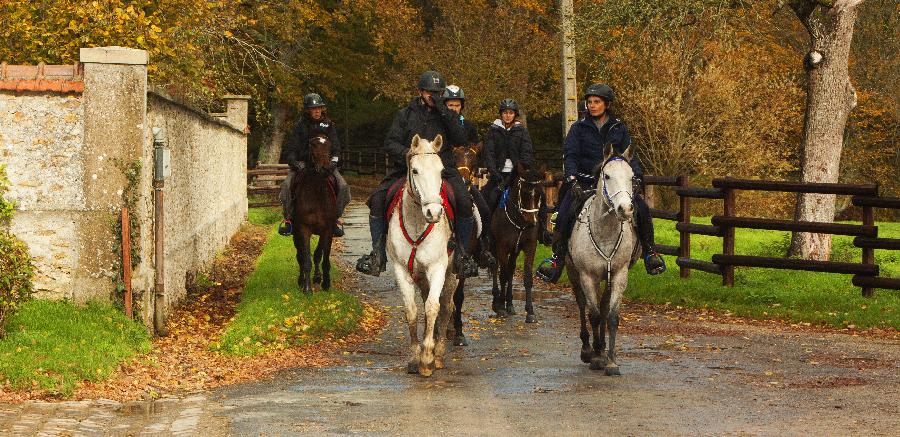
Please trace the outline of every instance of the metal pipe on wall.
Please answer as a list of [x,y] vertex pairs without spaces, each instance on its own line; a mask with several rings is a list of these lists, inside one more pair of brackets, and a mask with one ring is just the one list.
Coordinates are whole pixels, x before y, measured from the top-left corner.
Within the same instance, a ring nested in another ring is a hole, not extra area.
[[153,319],[155,332],[160,336],[166,336],[168,333],[165,326],[166,318],[165,266],[165,252],[164,237],[165,233],[164,206],[164,198],[165,178],[168,174],[168,151],[165,147],[166,143],[165,135],[161,128],[155,127],[153,131],[154,153],[154,178],[153,182],[154,200],[154,240],[155,244],[154,253],[155,267],[154,290],[154,315]]

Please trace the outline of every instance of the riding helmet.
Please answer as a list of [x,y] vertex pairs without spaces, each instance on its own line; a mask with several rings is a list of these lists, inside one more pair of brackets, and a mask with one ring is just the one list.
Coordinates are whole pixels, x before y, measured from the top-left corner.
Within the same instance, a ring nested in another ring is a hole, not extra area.
[[451,100],[460,100],[463,108],[464,108],[465,104],[465,94],[463,90],[459,86],[455,85],[448,85],[444,91],[442,96],[444,101]]
[[519,113],[519,105],[515,100],[507,98],[502,100],[499,105],[499,110],[498,112],[502,114],[503,111],[508,110],[513,110],[517,116]]
[[445,88],[445,82],[441,74],[435,71],[426,71],[421,74],[419,79],[417,88],[423,90],[434,92],[442,92]]
[[326,105],[323,98],[319,94],[313,93],[309,93],[303,97],[303,103],[304,109],[308,109],[320,107],[325,107]]
[[583,95],[584,100],[587,100],[587,96],[596,96],[604,99],[607,104],[614,101],[614,92],[608,85],[604,84],[596,83],[588,86],[585,91]]

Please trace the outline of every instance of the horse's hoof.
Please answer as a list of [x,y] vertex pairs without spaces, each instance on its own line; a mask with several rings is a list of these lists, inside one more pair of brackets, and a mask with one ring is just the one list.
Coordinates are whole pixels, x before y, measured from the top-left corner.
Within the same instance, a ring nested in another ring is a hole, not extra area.
[[468,346],[468,344],[467,340],[464,335],[461,333],[457,335],[456,335],[453,341],[453,345],[456,346]]
[[318,284],[322,282],[322,275],[317,273],[317,274],[314,275],[312,281],[314,282],[312,283]]
[[419,373],[419,363],[415,361],[411,361],[407,364],[406,368],[406,372],[409,374],[415,374]]
[[590,361],[589,369],[594,370],[602,370],[606,368],[607,362],[607,358],[604,354],[600,354],[593,357]]
[[445,364],[444,359],[440,357],[436,357],[434,363],[434,368],[438,370],[443,369],[445,368]]
[[535,323],[537,320],[536,316],[533,314],[527,314],[525,321],[527,323]]
[[580,356],[581,361],[585,363],[591,363],[591,361],[594,356],[594,354],[593,350],[588,349],[590,350],[582,350]]
[[504,318],[508,317],[506,310],[501,308],[501,309],[494,310],[497,317]]
[[322,283],[321,287],[323,291],[329,291],[330,289],[330,281],[326,281]]
[[423,377],[429,377],[433,374],[434,368],[435,363],[431,363],[431,365],[426,365],[420,364],[418,368],[418,373]]
[[614,363],[608,363],[610,364],[606,365],[604,371],[606,376],[617,376],[621,375],[620,370],[618,365]]
[[512,316],[517,314],[512,304],[507,304],[506,309],[507,314]]

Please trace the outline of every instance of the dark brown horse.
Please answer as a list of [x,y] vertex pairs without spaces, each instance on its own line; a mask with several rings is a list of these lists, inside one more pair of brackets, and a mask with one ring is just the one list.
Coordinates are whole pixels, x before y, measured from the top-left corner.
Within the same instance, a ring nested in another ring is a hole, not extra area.
[[[330,287],[330,255],[333,236],[333,229],[338,213],[336,203],[336,189],[330,165],[331,151],[331,142],[326,135],[316,135],[309,139],[310,155],[306,160],[306,167],[295,176],[292,188],[295,200],[293,213],[294,223],[293,241],[297,253],[296,258],[300,268],[297,285],[305,292],[311,292],[311,283],[321,283],[322,289],[327,291]],[[319,240],[314,254],[315,274],[310,278],[313,263],[310,258],[310,242],[312,235],[319,235]]]
[[496,266],[492,268],[493,296],[492,308],[498,316],[504,317],[516,314],[513,305],[512,281],[516,268],[516,262],[519,254],[524,252],[525,256],[523,268],[523,274],[526,302],[526,323],[532,323],[536,321],[533,305],[532,289],[534,256],[540,233],[539,216],[544,198],[544,170],[531,170],[520,164],[515,168],[515,174],[510,183],[508,197],[492,214],[491,228],[493,239],[493,254],[497,261]]
[[[474,204],[478,209],[482,225],[481,232],[486,232],[487,222],[487,207],[475,182],[478,165],[478,156],[482,148],[482,143],[474,143],[467,146],[457,146],[453,148],[453,153],[456,167],[469,188],[469,193],[473,196]],[[464,293],[465,279],[460,277],[453,298],[454,303],[453,322],[453,328],[448,330],[448,337],[455,346],[464,346],[468,344],[463,333],[461,310],[465,297]],[[477,253],[478,247],[478,237],[475,232],[466,244],[467,253]],[[493,264],[493,260],[486,260],[482,258],[479,262],[480,266],[486,268]]]

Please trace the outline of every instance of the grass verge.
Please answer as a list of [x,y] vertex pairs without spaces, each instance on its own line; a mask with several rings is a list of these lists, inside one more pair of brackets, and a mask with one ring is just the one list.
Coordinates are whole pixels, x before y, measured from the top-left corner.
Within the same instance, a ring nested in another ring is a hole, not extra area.
[[[287,347],[311,344],[330,338],[338,338],[348,335],[357,329],[364,313],[362,303],[355,297],[341,290],[318,291],[308,295],[302,294],[297,287],[297,267],[292,239],[278,235],[274,224],[281,220],[280,212],[275,208],[254,208],[249,211],[249,219],[252,223],[270,226],[268,239],[244,290],[235,315],[226,327],[219,342],[213,344],[211,348],[233,355],[254,355]],[[333,285],[339,277],[339,271],[333,263],[331,273]]]
[[[696,308],[708,308],[754,318],[773,318],[826,325],[834,327],[879,328],[900,329],[900,293],[892,290],[877,290],[874,298],[863,298],[859,288],[852,285],[850,275],[755,268],[736,268],[734,288],[722,287],[720,276],[692,270],[690,279],[681,279],[674,257],[665,256],[668,271],[658,277],[647,276],[641,261],[630,271],[626,299],[655,304],[670,304]],[[735,254],[783,257],[790,242],[790,232],[737,229]],[[722,251],[722,238],[692,235],[692,258],[710,260],[712,255]],[[860,262],[862,252],[853,246],[852,237],[834,236],[832,261]],[[881,276],[900,277],[900,256],[897,252],[876,250],[876,262],[881,267]],[[679,235],[671,221],[656,220],[656,241],[660,244],[679,245]],[[900,223],[878,223],[880,237],[900,238]],[[550,255],[550,248],[539,246],[536,256],[536,263]],[[697,218],[693,222],[709,224],[709,218]],[[560,283],[568,284],[567,276]]]
[[0,341],[0,374],[4,378],[6,386],[18,390],[38,390],[50,395],[70,396],[78,383],[82,381],[96,382],[109,377],[122,361],[137,354],[150,351],[150,340],[144,326],[127,318],[111,305],[94,303],[83,306],[61,301],[33,300],[23,305],[17,313],[10,318],[7,325],[7,336]]

